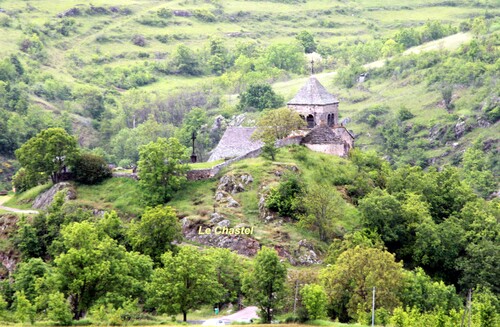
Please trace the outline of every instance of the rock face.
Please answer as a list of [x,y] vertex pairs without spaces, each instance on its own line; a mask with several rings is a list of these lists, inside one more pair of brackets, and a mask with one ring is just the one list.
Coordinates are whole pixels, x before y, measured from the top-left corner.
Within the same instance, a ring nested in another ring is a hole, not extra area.
[[202,222],[193,221],[188,218],[184,218],[182,221],[182,230],[184,237],[188,240],[208,246],[226,248],[235,251],[240,254],[248,256],[254,256],[260,248],[260,244],[255,239],[245,236],[240,235],[210,234],[199,234],[199,229],[211,228],[215,226],[228,227],[230,224],[229,220],[225,220],[220,214],[212,214],[212,220],[217,219],[224,219],[215,224]]
[[224,204],[229,208],[235,208],[241,205],[230,195],[246,191],[245,190],[245,186],[253,182],[253,178],[250,174],[236,175],[227,174],[222,176],[219,182],[214,198],[218,202]]
[[60,191],[65,190],[66,194],[66,200],[76,199],[76,193],[74,189],[70,183],[66,182],[62,182],[54,185],[48,190],[36,197],[33,203],[32,207],[36,209],[46,209],[52,202],[56,193]]

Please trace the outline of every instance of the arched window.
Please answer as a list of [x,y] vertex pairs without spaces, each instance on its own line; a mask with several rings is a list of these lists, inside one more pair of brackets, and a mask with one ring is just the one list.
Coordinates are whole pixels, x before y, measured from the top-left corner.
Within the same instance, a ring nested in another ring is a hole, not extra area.
[[307,118],[306,123],[307,121],[307,127],[310,128],[314,128],[315,124],[314,116],[312,115],[308,115]]

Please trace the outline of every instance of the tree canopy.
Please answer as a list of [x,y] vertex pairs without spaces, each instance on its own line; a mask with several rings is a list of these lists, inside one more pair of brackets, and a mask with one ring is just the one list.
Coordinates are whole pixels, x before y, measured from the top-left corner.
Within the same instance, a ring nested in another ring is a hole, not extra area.
[[62,128],[50,128],[42,131],[22,145],[16,152],[16,157],[28,173],[43,174],[51,178],[53,183],[58,183],[62,179],[62,174],[67,167],[71,166],[77,157],[79,152],[75,138],[71,136]]
[[186,148],[175,138],[158,138],[157,142],[152,142],[141,147],[139,152],[140,158],[138,165],[140,184],[144,191],[144,198],[147,203],[151,205],[155,205],[164,203],[170,199],[173,195],[183,184],[186,180],[186,174],[188,167],[185,163],[187,159]]

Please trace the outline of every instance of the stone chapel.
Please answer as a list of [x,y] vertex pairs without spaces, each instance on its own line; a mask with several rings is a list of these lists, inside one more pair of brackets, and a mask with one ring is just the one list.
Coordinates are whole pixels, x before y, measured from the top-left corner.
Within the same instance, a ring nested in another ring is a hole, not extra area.
[[[286,140],[280,140],[282,144],[301,144],[314,151],[344,157],[348,155],[349,150],[354,147],[354,135],[341,123],[339,124],[339,114],[338,110],[339,102],[336,97],[328,92],[315,76],[311,76],[306,83],[293,98],[286,105],[291,109],[297,111],[302,118],[306,121],[307,125],[305,129],[294,132],[290,139],[291,143]],[[256,128],[252,127],[228,127],[221,139],[218,145],[213,151],[208,161],[213,161],[238,157],[254,153],[263,146],[262,142],[250,139],[252,134]]]

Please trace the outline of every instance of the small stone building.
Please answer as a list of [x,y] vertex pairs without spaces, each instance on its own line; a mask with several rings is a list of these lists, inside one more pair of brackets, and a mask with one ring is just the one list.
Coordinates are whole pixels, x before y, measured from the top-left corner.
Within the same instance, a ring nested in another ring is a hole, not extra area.
[[[312,75],[293,99],[288,102],[287,106],[291,109],[297,111],[302,118],[307,122],[307,128],[293,133],[294,134],[293,141],[303,136],[299,143],[314,151],[343,157],[347,156],[350,149],[354,147],[354,136],[343,125],[338,123],[339,118],[338,107],[339,101],[334,95],[330,94],[318,80]],[[259,149],[263,146],[262,142],[252,140],[251,135],[255,131],[256,127],[228,127],[218,145],[213,151],[208,161],[214,161],[243,156]],[[287,142],[281,142],[281,144],[287,144]]]
[[312,75],[305,85],[299,91],[295,97],[291,100],[287,104],[290,109],[297,111],[302,118],[307,122],[307,130],[301,143],[302,144],[314,151],[345,157],[348,153],[350,149],[354,147],[354,137],[343,125],[338,123],[339,117],[338,105],[339,103],[338,99],[327,91],[321,83]]
[[324,121],[327,126],[332,127],[338,125],[338,106],[339,102],[337,98],[328,92],[318,80],[312,75],[307,82],[299,91],[294,98],[290,100],[287,104],[288,107],[298,112],[303,119],[307,122],[307,128],[313,128],[319,125]]

